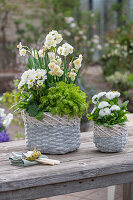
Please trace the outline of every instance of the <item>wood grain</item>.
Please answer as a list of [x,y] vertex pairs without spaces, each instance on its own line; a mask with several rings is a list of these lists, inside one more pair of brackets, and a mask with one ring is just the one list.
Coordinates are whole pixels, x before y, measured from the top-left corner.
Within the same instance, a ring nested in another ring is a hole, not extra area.
[[[0,144],[0,167],[1,171],[0,176],[0,200],[7,199],[15,200],[20,199],[26,200],[27,199],[47,197],[75,192],[102,187],[119,184],[132,182],[133,178],[133,136],[129,137],[129,140],[125,151],[118,153],[101,153],[97,151],[92,141],[92,132],[82,133],[81,142],[82,142],[80,147],[77,151],[64,155],[48,155],[49,158],[54,159],[60,160],[61,164],[57,166],[49,166],[45,165],[31,166],[26,168],[11,166],[8,159],[10,153],[13,151],[26,152],[25,141],[16,141],[5,143]],[[127,190],[127,194],[128,196],[131,190]]]

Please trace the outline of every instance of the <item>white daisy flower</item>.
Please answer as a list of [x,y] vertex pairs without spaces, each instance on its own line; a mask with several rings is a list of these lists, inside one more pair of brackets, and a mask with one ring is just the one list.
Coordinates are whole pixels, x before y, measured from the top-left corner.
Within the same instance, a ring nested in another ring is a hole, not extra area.
[[120,110],[120,107],[116,105],[112,105],[114,106],[110,106],[112,107],[109,109],[113,110],[111,111]]
[[110,106],[110,105],[107,101],[103,101],[99,103],[98,108],[100,109]]
[[116,96],[115,97],[115,92],[109,91],[111,92],[107,92],[106,94],[106,98],[112,100],[110,99],[114,99]]
[[102,117],[107,115],[107,116],[111,114],[111,110],[108,108],[104,108],[99,111],[99,115],[102,116]]
[[96,95],[95,94],[92,98],[92,100],[93,104],[97,104],[98,100],[98,96]]
[[115,91],[115,97],[120,97],[120,93],[117,91]]
[[97,94],[98,98],[99,98],[103,97],[106,93],[107,92],[101,92]]

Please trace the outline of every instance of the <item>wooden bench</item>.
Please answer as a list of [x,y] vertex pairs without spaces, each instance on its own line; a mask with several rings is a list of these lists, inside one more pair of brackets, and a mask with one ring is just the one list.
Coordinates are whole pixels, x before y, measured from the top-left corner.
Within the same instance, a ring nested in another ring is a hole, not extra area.
[[120,184],[124,184],[124,195],[123,200],[133,200],[133,185],[131,184],[133,181],[133,136],[130,136],[127,146],[125,151],[120,153],[101,153],[97,151],[92,141],[92,131],[87,133],[82,133],[81,141],[81,145],[79,149],[75,152],[64,155],[49,155],[49,158],[57,159],[61,161],[61,165],[54,166],[40,165],[23,168],[21,167],[11,166],[8,158],[10,152],[14,151],[18,151],[22,152],[26,151],[25,142],[24,140],[5,143],[0,143],[0,200],[29,200],[36,199],[44,197],[48,197],[82,191],[91,189],[100,188]]

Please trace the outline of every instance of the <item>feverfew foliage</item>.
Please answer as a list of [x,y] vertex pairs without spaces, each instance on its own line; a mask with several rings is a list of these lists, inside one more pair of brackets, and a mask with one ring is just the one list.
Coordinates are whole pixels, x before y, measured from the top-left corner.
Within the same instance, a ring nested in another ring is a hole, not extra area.
[[109,92],[101,92],[98,94],[93,96],[92,99],[92,103],[94,104],[94,108],[90,114],[88,114],[88,119],[93,120],[95,124],[102,125],[108,127],[112,127],[112,126],[117,124],[122,125],[124,125],[127,120],[126,114],[128,113],[127,108],[128,101],[125,101],[120,107],[118,103],[118,98],[120,95],[120,93],[116,91],[111,91]]
[[54,115],[56,114],[61,116],[68,115],[69,117],[73,117],[78,116],[80,119],[84,113],[84,110],[87,109],[86,96],[86,94],[79,89],[79,87],[74,84],[68,84],[61,82],[56,84],[56,87],[51,87],[53,88],[48,89],[48,94],[45,96],[41,98],[42,103],[42,107],[45,106],[46,106],[47,110],[48,111],[52,113]]

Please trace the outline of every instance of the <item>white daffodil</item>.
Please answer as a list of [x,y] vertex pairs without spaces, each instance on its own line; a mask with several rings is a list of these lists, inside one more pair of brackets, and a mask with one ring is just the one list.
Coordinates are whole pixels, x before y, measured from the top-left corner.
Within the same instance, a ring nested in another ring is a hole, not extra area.
[[100,109],[110,106],[110,104],[108,102],[104,101],[103,101],[99,103],[98,108]]
[[55,37],[57,45],[58,44],[63,40],[62,35],[60,34],[56,34]]
[[17,46],[17,47],[19,50],[22,49],[23,45],[22,47],[21,41]]
[[73,62],[76,69],[79,70],[81,66],[81,60],[79,58],[73,61]]
[[52,71],[49,71],[49,74],[53,76],[56,75],[57,71],[56,73],[54,70],[50,70]]
[[105,95],[107,93],[105,92],[101,92],[97,94],[97,95],[99,99]]
[[61,46],[57,49],[57,53],[60,55],[62,55],[63,48]]
[[38,55],[37,50],[32,50],[32,56],[36,58],[37,59],[38,59]]
[[26,49],[23,48],[19,50],[20,57],[21,56],[25,56],[26,54]]
[[28,89],[32,88],[34,84],[33,85],[33,81],[32,83],[28,83]]
[[44,81],[42,80],[37,80],[37,85],[42,86]]
[[56,74],[59,78],[60,77],[63,75],[64,71],[60,69],[57,71],[56,70]]
[[108,108],[104,108],[99,111],[99,115],[103,117],[103,116],[107,116],[111,114],[111,110]]
[[116,109],[116,111],[120,110],[120,107],[116,105],[112,105],[114,106],[111,106],[110,110],[115,111]]
[[80,62],[82,62],[83,58],[83,57],[80,53],[79,58]]
[[70,72],[69,77],[70,77],[72,81],[74,81],[77,74],[74,72]]
[[97,104],[98,100],[99,99],[97,95],[94,95],[92,98],[92,100],[93,104]]
[[68,49],[67,48],[63,48],[62,50],[62,54],[63,56],[67,56],[69,53]]
[[60,66],[62,63],[61,57],[60,59],[59,57],[56,61],[56,64]]
[[49,69],[53,70],[55,68],[56,64],[54,62],[50,62],[49,65],[48,64]]
[[22,81],[22,79],[18,85],[18,89],[20,89],[25,85],[25,81]]
[[48,54],[50,61],[51,62],[55,60],[55,53],[53,52],[48,52]]
[[41,49],[38,51],[39,57],[44,57],[45,53],[43,49]]

